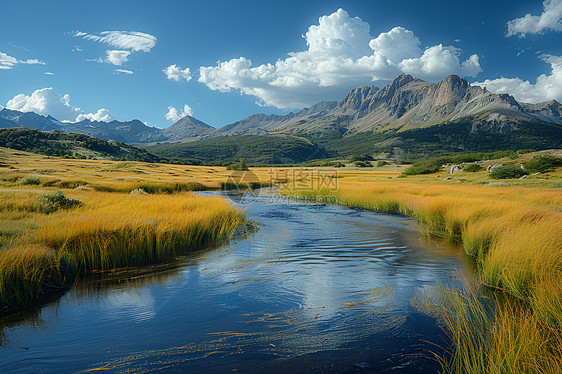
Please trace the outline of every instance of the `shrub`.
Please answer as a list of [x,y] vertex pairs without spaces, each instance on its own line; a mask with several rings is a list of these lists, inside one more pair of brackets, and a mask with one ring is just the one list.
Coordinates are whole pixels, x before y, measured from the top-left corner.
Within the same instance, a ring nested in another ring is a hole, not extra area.
[[468,165],[462,169],[463,171],[468,172],[476,172],[482,170],[482,168],[480,165],[476,164],[470,164]]
[[443,159],[438,158],[440,159],[436,159],[430,160],[417,162],[412,165],[403,172],[404,175],[410,175],[429,174],[438,172],[441,168]]
[[490,174],[490,177],[494,179],[503,179],[518,178],[528,174],[528,172],[515,165],[510,164],[495,168]]
[[355,166],[360,167],[372,167],[372,164],[370,162],[364,161],[356,161],[354,162]]
[[231,164],[226,167],[227,170],[242,170],[246,171],[249,170],[245,162],[244,158],[240,159],[240,162],[234,163]]
[[16,183],[20,185],[38,185],[41,183],[39,179],[40,178],[32,177],[21,177],[23,178],[19,178]]
[[360,161],[374,161],[373,157],[365,153],[358,155],[354,155],[350,157],[349,161],[351,162]]
[[61,191],[57,191],[51,194],[44,194],[37,200],[38,210],[41,212],[47,214],[63,209],[69,209],[81,205],[81,202],[77,200],[67,198]]
[[562,157],[559,157],[547,154],[536,156],[524,164],[525,170],[531,172],[545,172],[549,171],[558,166],[562,166]]
[[379,160],[377,163],[377,167],[382,167],[389,164],[388,163],[388,162],[383,160]]

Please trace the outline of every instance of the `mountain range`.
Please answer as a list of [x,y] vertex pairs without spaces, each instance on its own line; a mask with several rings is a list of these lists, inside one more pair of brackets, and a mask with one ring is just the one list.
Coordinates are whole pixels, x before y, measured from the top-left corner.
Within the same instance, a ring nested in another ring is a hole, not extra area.
[[[561,142],[559,135],[562,130],[562,105],[554,100],[536,104],[520,103],[510,94],[494,94],[479,86],[473,86],[459,76],[451,75],[436,84],[402,74],[391,83],[382,88],[364,86],[355,88],[341,101],[323,101],[303,110],[285,115],[256,114],[226,126],[216,129],[190,116],[184,117],[168,128],[160,129],[148,126],[138,120],[102,122],[84,120],[80,122],[65,124],[49,116],[45,117],[32,112],[24,113],[7,109],[0,110],[0,127],[24,127],[46,131],[54,130],[84,134],[107,140],[112,140],[138,145],[160,143],[182,143],[225,136],[256,135],[284,135],[300,137],[324,145],[340,143],[366,136],[385,142],[402,136],[412,130],[427,129],[432,136],[443,137],[438,131],[446,133],[456,125],[462,124],[469,135],[488,134],[504,135],[533,133],[534,138],[555,137],[555,142],[537,142],[538,146],[555,146]],[[527,141],[519,144],[535,144]],[[382,139],[378,134],[387,134]]]

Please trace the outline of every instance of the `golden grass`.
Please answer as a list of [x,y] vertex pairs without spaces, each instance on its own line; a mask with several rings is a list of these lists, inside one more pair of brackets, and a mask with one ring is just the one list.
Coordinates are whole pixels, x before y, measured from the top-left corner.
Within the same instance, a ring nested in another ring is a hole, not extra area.
[[449,343],[453,349],[444,346],[446,354],[436,355],[436,359],[440,362],[444,373],[488,373],[492,374],[515,373],[558,373],[562,364],[562,336],[561,331],[540,323],[531,310],[519,302],[503,297],[497,298],[491,303],[478,298],[475,289],[470,286],[463,290],[455,291],[441,288],[432,292],[419,293],[411,303],[414,308],[438,319],[446,330]]
[[226,239],[234,229],[243,222],[243,216],[224,200],[219,198],[206,198],[187,193],[155,196],[133,195],[126,196],[96,192],[88,195],[83,209],[62,213],[42,225],[35,234],[36,241],[63,253],[69,253],[85,270],[105,270],[128,266],[137,266],[155,263],[211,245]]
[[[217,189],[226,178],[226,170],[206,167],[86,160],[67,160],[36,155],[0,148],[0,158],[5,166],[0,168],[0,310],[14,310],[35,305],[51,290],[64,288],[81,273],[92,271],[141,266],[163,262],[179,256],[216,245],[228,239],[233,231],[245,220],[244,214],[235,209],[225,199],[194,195],[191,190]],[[57,210],[50,214],[40,205],[40,195],[53,193],[61,189],[66,197],[80,201],[82,205],[66,210]],[[38,178],[40,185],[26,185],[17,182],[24,177]],[[128,193],[139,188],[151,195]]]

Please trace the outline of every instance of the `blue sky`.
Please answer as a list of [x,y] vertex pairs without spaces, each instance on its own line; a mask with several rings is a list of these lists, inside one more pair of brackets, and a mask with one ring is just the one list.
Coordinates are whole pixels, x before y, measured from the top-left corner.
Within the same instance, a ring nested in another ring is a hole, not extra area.
[[341,100],[351,88],[361,85],[375,85],[381,87],[403,71],[434,83],[452,73],[462,75],[470,82],[485,85],[490,91],[512,93],[519,101],[536,102],[552,99],[562,100],[562,0],[532,1],[291,1],[269,2],[247,1],[166,1],[154,2],[132,1],[49,1],[3,2],[0,29],[0,105],[14,109],[49,114],[61,120],[74,121],[85,118],[100,120],[130,120],[135,118],[156,127],[167,127],[186,112],[216,128],[259,112],[284,114],[323,100]]

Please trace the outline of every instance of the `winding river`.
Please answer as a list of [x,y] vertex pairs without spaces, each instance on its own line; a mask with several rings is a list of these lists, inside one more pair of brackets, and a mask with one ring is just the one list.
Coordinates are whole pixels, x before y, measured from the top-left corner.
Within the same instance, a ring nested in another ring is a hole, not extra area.
[[433,319],[417,311],[410,303],[417,292],[443,285],[454,285],[465,275],[470,276],[470,261],[463,258],[462,249],[447,242],[421,235],[414,221],[403,217],[335,206],[298,203],[267,197],[260,197],[245,207],[248,219],[260,223],[258,232],[224,246],[186,259],[175,269],[124,280],[76,286],[56,301],[27,316],[0,325],[0,373],[77,373],[102,369],[106,372],[273,373],[326,373],[371,372],[436,373],[440,367],[430,354],[439,350],[432,343],[443,344],[444,333]]

